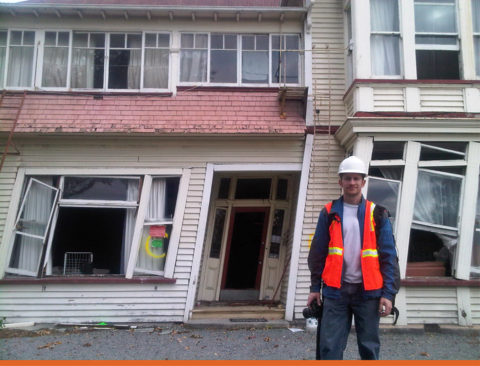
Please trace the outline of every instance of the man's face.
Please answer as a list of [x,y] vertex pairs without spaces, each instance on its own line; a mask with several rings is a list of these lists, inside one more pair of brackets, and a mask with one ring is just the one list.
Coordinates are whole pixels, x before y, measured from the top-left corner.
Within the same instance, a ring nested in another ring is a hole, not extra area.
[[364,186],[366,181],[363,178],[361,174],[355,173],[344,173],[340,179],[339,182],[340,187],[343,189],[344,194],[351,197],[355,197],[361,195],[361,190]]

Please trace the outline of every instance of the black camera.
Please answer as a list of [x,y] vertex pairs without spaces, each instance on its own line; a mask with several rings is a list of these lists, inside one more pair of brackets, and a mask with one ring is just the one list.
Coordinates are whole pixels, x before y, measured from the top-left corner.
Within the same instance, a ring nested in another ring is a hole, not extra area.
[[307,308],[309,307],[303,309],[303,314],[304,318],[316,318],[318,319],[322,317],[323,309],[323,305],[318,304],[316,299],[315,299],[310,303],[311,308]]

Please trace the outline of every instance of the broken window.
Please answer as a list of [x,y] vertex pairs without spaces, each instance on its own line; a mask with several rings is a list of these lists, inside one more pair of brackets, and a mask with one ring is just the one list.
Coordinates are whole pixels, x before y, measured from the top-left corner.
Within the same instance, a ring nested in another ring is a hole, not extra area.
[[465,160],[465,153],[467,145],[466,143],[450,142],[429,142],[427,143],[422,143],[421,148],[420,161],[437,160]]
[[[61,195],[56,206],[55,199],[58,189],[50,186],[56,181],[56,177],[45,176],[37,179],[27,177],[27,186],[14,232],[11,249],[8,272],[16,274],[35,276],[39,274],[54,275],[70,274],[93,275],[125,275],[131,254],[135,229],[139,227],[137,223],[142,177],[130,176],[101,177],[97,176],[60,176]],[[180,181],[180,177],[153,177],[150,190],[141,193],[148,195],[149,201],[145,216],[142,242],[135,272],[162,275],[172,233],[174,216]],[[49,220],[55,207],[57,209],[50,233],[47,241]]]
[[279,258],[280,254],[280,250],[282,241],[283,227],[284,226],[285,210],[283,209],[276,209],[274,215],[271,239],[269,253],[269,258]]
[[35,51],[35,31],[10,31],[9,58],[8,64],[9,66],[7,81],[7,86],[14,87],[31,87],[33,82],[34,57]]
[[397,214],[399,202],[399,196],[401,188],[401,181],[399,180],[386,179],[369,176],[368,181],[368,190],[367,195],[368,199],[376,204],[386,207],[391,217],[390,218],[392,224],[392,228],[395,228],[395,221]]
[[228,199],[229,195],[231,178],[222,178],[221,177],[220,182],[218,197],[220,199]]
[[277,188],[276,199],[281,200],[285,200],[287,199],[288,189],[288,179],[283,179],[279,178],[278,181]]
[[46,241],[49,228],[58,194],[58,189],[52,186],[53,182],[53,177],[47,177],[41,181],[33,178],[29,180],[15,225],[13,244],[10,255],[10,260],[7,272],[18,274],[26,274],[32,276],[36,276],[40,266],[40,262]]
[[479,183],[478,195],[477,199],[476,212],[474,228],[474,234],[472,248],[471,274],[471,277],[476,277],[476,278],[480,277],[480,185]]
[[415,33],[417,72],[417,79],[460,79],[459,62],[459,50],[458,35],[456,21],[456,0],[443,0],[439,1],[427,0],[415,0]]
[[[173,226],[175,207],[178,191],[179,178],[153,178],[150,193],[149,201],[145,218],[142,236],[135,271],[136,273],[149,274],[163,274],[167,254]],[[134,216],[130,219],[134,222]],[[169,201],[174,203],[169,205]],[[133,232],[129,235],[133,236]]]
[[68,62],[70,45],[70,32],[56,32],[49,31],[45,32],[44,53],[42,79],[42,87],[66,87],[67,85]]
[[222,241],[224,232],[226,215],[227,211],[226,209],[218,208],[216,209],[214,227],[213,231],[211,248],[210,253],[210,258],[220,258],[220,254]]

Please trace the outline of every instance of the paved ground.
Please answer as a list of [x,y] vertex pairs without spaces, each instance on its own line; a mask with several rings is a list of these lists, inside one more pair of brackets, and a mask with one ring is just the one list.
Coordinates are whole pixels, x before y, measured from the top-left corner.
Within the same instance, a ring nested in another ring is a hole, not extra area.
[[[190,359],[203,360],[207,359],[234,360],[256,359],[261,360],[313,360],[315,356],[315,332],[293,332],[287,328],[273,329],[259,329],[254,327],[247,329],[193,329],[178,325],[167,325],[163,324],[135,330],[90,330],[45,328],[32,330],[6,329],[0,330],[0,360],[71,360],[75,359],[124,360],[186,360]],[[480,360],[480,337],[477,332],[446,332],[448,333],[428,332],[419,327],[401,332],[383,331],[382,336],[381,358],[393,360]],[[351,360],[359,359],[353,332],[350,336],[344,358]]]

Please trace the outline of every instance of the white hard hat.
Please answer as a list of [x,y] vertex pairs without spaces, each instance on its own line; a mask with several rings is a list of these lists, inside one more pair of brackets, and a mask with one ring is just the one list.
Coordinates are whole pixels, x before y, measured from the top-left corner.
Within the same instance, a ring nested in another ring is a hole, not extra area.
[[367,175],[367,170],[364,162],[358,158],[354,156],[350,156],[342,161],[339,167],[338,174],[349,173],[357,173]]

